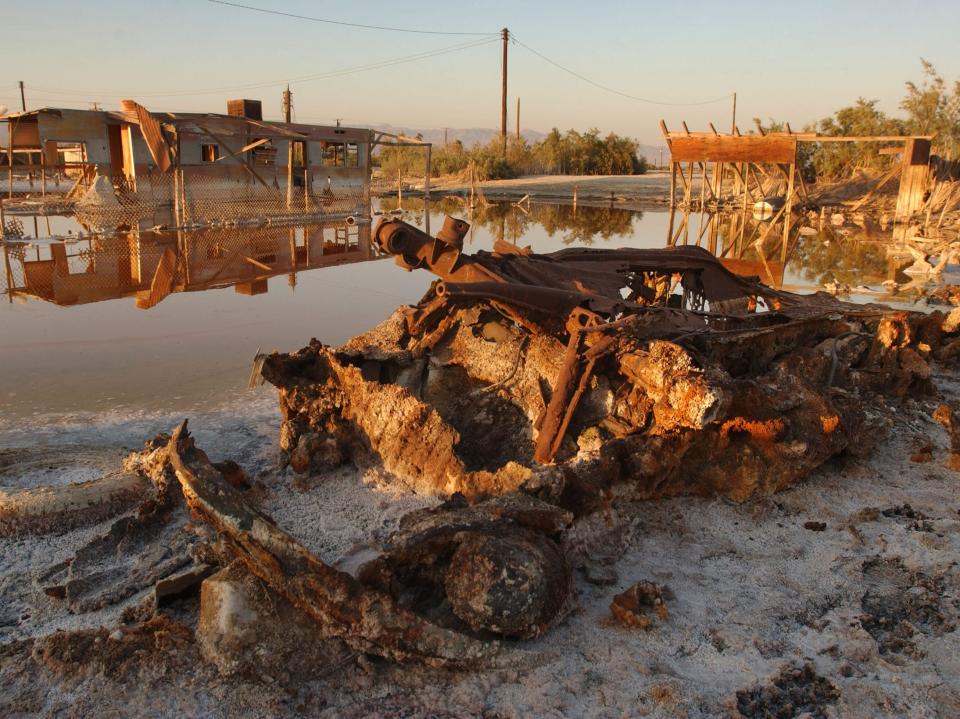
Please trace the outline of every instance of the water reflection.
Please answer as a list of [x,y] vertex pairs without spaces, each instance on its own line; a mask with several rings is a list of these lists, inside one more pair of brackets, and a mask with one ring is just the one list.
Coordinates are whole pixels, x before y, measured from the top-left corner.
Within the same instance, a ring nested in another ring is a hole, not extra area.
[[[131,232],[59,242],[35,239],[36,235],[76,235],[83,229],[70,217],[44,217],[37,223],[26,217],[22,227],[35,235],[27,243],[4,243],[5,280],[11,303],[0,303],[0,365],[0,426],[43,413],[98,410],[207,407],[245,392],[250,360],[258,349],[293,351],[313,337],[334,346],[382,321],[399,305],[418,301],[434,278],[428,272],[402,272],[391,262],[379,262],[370,244],[370,224],[315,224],[304,227],[225,227],[192,232]],[[372,209],[384,215],[394,214],[424,229],[438,229],[446,213],[471,222],[466,251],[490,250],[499,238],[546,253],[572,246],[655,248],[698,243],[718,256],[729,269],[790,290],[810,293],[831,284],[858,301],[895,301],[912,297],[909,280],[901,271],[910,260],[887,255],[892,236],[873,227],[821,225],[816,218],[797,218],[783,243],[783,228],[740,213],[688,215],[659,212],[636,213],[619,207],[525,203],[470,203],[459,198],[424,200],[404,197],[402,211],[395,200],[384,200]],[[890,279],[900,284],[896,298],[887,295]]]
[[434,222],[446,215],[465,218],[471,225],[471,240],[481,228],[497,239],[506,240],[518,244],[535,231],[560,240],[563,245],[592,245],[618,239],[632,240],[643,217],[643,212],[608,206],[587,206],[581,205],[522,202],[477,203],[471,208],[466,198],[445,197],[427,201],[422,198],[404,198],[402,202],[394,198],[382,198],[379,202],[379,211],[384,214],[399,214],[406,220],[429,232],[431,215]]
[[282,227],[228,227],[189,231],[160,232],[133,230],[105,236],[93,236],[66,242],[44,242],[4,243],[6,282],[10,299],[29,298],[44,300],[64,307],[121,298],[133,298],[138,309],[151,309],[171,294],[233,287],[236,294],[257,295],[268,292],[268,279],[286,274],[289,287],[296,287],[298,272],[379,258],[370,245],[370,224],[343,222]]
[[774,287],[803,292],[825,290],[856,301],[912,302],[924,296],[929,289],[930,278],[912,278],[903,272],[914,260],[894,243],[893,234],[867,222],[837,227],[817,217],[795,217],[788,227],[782,220],[774,223],[749,213],[685,213],[671,212],[666,241],[668,246],[693,244],[708,249],[730,270],[738,274],[758,276],[763,282]]

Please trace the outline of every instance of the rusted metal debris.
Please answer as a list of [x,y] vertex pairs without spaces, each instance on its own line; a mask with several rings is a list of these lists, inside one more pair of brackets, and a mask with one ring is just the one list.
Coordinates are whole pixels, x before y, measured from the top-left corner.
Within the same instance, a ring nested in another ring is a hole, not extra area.
[[825,295],[802,296],[769,288],[755,279],[731,274],[708,252],[694,247],[647,250],[568,249],[543,256],[499,241],[494,251],[465,255],[460,244],[467,223],[449,218],[438,240],[401,221],[385,220],[375,230],[375,242],[404,268],[427,268],[440,278],[415,307],[403,307],[378,327],[335,350],[315,341],[297,353],[265,357],[262,375],[279,388],[283,421],[280,444],[298,471],[315,471],[347,460],[374,462],[417,491],[445,495],[460,491],[472,500],[522,489],[579,513],[595,508],[610,485],[627,481],[641,497],[719,493],[737,500],[787,487],[832,456],[866,447],[864,402],[873,394],[899,395],[930,391],[930,362],[952,338],[942,313],[922,314],[844,303]]

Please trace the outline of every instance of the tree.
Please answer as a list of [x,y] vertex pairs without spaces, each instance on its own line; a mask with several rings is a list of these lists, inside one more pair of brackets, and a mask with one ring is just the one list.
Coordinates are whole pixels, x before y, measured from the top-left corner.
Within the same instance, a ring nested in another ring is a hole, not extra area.
[[[857,170],[876,172],[888,169],[892,161],[891,156],[879,155],[875,143],[821,143],[814,148],[811,157],[811,163],[818,177],[833,177],[848,176]],[[814,127],[818,133],[831,136],[901,135],[905,130],[903,121],[888,116],[876,107],[877,100],[867,100],[861,97],[852,105],[838,110],[833,116],[820,120]]]
[[906,84],[907,93],[899,107],[906,111],[908,116],[905,124],[907,132],[915,134],[936,134],[933,143],[934,151],[949,160],[960,159],[960,81],[955,81],[952,93],[948,91],[943,77],[938,74],[934,66],[925,59],[921,59],[925,79],[920,86],[910,80]]

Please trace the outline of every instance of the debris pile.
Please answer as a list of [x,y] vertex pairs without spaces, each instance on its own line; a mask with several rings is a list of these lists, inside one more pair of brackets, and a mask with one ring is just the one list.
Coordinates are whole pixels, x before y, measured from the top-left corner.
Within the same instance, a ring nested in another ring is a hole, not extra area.
[[870,434],[864,407],[874,393],[896,397],[931,391],[930,363],[948,340],[943,313],[922,314],[844,303],[826,295],[798,296],[731,273],[706,251],[693,247],[646,250],[570,249],[543,255],[498,241],[493,252],[461,253],[467,223],[449,218],[436,239],[399,220],[383,220],[374,233],[378,246],[406,269],[427,268],[439,277],[417,306],[400,308],[380,326],[334,350],[315,340],[299,352],[266,356],[261,374],[279,389],[282,415],[281,448],[296,472],[316,472],[347,461],[374,462],[418,492],[445,496],[459,491],[472,500],[522,490],[578,513],[591,511],[611,485],[627,482],[640,497],[719,493],[738,501],[789,486],[831,457],[846,451],[862,451]]

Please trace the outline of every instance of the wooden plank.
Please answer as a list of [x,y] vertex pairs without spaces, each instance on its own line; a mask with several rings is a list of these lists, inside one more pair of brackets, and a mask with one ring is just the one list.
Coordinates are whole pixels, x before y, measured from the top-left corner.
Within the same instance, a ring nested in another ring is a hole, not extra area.
[[794,163],[796,158],[797,140],[786,136],[705,136],[673,137],[670,148],[672,157],[675,161],[710,162]]
[[160,123],[141,105],[137,103],[133,103],[140,129],[148,149],[160,172],[165,172],[169,170],[172,164],[170,156],[171,152],[169,145],[162,132]]

